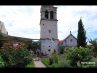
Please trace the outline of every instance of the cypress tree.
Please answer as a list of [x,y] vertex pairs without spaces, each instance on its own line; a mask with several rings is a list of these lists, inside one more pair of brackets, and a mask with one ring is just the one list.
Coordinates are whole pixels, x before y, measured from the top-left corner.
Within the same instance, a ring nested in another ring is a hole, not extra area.
[[84,26],[82,20],[80,19],[78,23],[78,29],[77,42],[77,47],[86,47],[86,31],[84,30]]

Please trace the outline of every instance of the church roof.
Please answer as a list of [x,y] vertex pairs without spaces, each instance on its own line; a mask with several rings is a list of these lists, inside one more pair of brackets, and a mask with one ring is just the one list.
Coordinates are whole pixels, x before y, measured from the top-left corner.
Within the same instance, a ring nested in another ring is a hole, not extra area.
[[71,36],[76,39],[78,39],[76,37],[71,34],[67,36],[63,41],[65,40]]

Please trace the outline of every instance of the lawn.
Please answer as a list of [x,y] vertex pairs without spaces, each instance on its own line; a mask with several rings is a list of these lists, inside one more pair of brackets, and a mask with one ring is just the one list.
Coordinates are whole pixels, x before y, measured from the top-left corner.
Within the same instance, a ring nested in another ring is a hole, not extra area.
[[26,65],[26,68],[34,68],[35,66],[34,61],[30,62],[30,63]]

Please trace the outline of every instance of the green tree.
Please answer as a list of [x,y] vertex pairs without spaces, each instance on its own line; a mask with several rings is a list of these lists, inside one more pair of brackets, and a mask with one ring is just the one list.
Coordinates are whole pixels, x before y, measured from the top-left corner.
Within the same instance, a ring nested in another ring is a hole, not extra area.
[[91,43],[93,47],[94,51],[94,56],[96,56],[97,54],[97,38],[93,40],[90,40],[89,43]]
[[78,29],[77,42],[77,46],[80,47],[81,46],[82,47],[86,47],[86,31],[84,30],[84,26],[82,20],[80,19],[78,23]]
[[77,48],[68,48],[65,53],[65,56],[67,60],[70,60],[70,63],[72,67],[78,67],[77,63],[80,62],[81,65],[81,62],[86,62],[91,60],[92,56],[93,50],[88,48],[79,48],[81,49]]

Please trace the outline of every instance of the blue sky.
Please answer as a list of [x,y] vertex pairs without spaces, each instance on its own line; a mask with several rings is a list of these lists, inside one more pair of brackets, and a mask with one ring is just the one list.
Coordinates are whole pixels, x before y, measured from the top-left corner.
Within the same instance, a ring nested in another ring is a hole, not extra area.
[[[0,6],[0,21],[4,22],[4,23],[9,35],[23,37],[28,38],[39,39],[40,37],[40,24],[39,26],[40,20],[40,6],[35,6],[31,5],[27,6],[17,6],[13,5],[15,6]],[[59,8],[57,10],[58,27],[58,39],[62,40],[66,38],[70,33],[70,30],[74,36],[77,37],[78,23],[78,22],[81,16],[84,26],[84,27],[86,31],[87,40],[88,39],[93,39],[97,38],[97,6],[69,6],[70,5],[66,6],[62,5],[64,6],[59,5],[61,6],[54,6]]]

